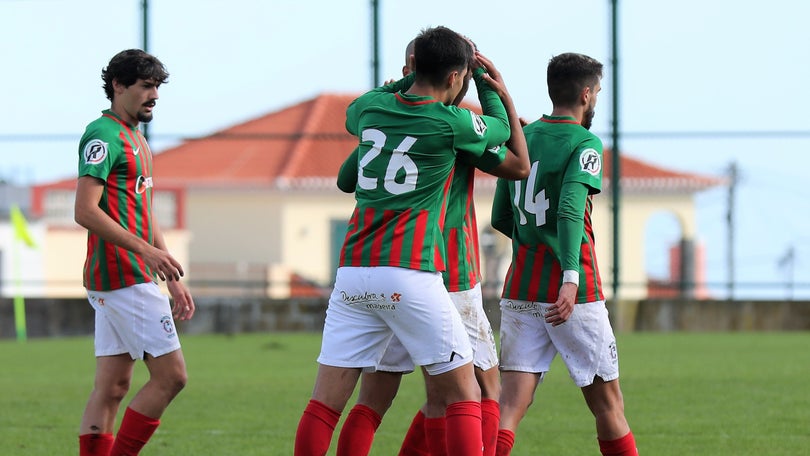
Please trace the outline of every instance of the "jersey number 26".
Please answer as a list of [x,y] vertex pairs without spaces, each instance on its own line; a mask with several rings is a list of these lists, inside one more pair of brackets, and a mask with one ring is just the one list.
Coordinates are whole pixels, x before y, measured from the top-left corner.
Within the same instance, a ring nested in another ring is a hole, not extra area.
[[[416,138],[406,136],[398,146],[394,149],[387,166],[383,185],[385,189],[392,194],[401,194],[412,191],[417,187],[418,169],[415,163],[406,153],[416,142]],[[379,177],[369,177],[364,174],[364,168],[381,153],[382,148],[388,138],[382,131],[375,129],[367,129],[362,132],[361,141],[372,141],[372,147],[358,162],[358,186],[365,190],[375,190],[379,184]],[[401,169],[405,172],[404,178],[399,183],[396,178]]]

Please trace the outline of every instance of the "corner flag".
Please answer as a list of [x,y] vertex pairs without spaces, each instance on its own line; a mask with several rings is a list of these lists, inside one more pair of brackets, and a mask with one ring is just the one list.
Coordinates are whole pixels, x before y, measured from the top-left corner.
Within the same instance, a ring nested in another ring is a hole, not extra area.
[[[14,248],[14,272],[18,290],[13,297],[14,305],[15,327],[18,341],[23,342],[27,340],[27,330],[24,299],[21,289],[21,282],[20,259],[17,253],[17,249]],[[10,208],[10,218],[14,233],[14,237],[26,245],[31,248],[36,248],[36,244],[30,234],[26,220],[20,208],[14,203]]]
[[27,221],[19,207],[15,204],[13,204],[10,209],[10,217],[14,232],[15,237],[23,242],[29,247],[36,248],[36,244],[32,238],[28,229]]

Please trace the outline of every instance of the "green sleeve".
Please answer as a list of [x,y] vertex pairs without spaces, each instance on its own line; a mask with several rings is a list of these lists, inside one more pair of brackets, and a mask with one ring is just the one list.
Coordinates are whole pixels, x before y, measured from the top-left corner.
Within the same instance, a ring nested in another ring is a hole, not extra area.
[[[460,125],[467,125],[472,124],[473,129],[467,128],[457,133],[455,137],[455,148],[461,152],[459,159],[486,172],[491,170],[501,164],[506,157],[507,149],[503,146],[512,133],[504,105],[497,93],[480,76],[485,72],[480,68],[475,70],[474,74],[480,102],[482,106],[483,115],[479,116],[471,111],[464,110],[465,114],[460,116]],[[465,121],[464,116],[469,116]]]
[[474,71],[473,76],[475,80],[479,101],[482,108],[483,118],[488,129],[494,130],[490,134],[493,139],[506,138],[501,141],[491,143],[486,146],[491,147],[499,145],[509,139],[511,132],[507,112],[500,97],[494,89],[484,80],[482,76],[485,72],[481,67]]
[[407,91],[412,85],[415,79],[415,72],[411,72],[406,76],[397,81],[376,88],[371,91],[379,92],[392,93],[403,91]]
[[513,214],[508,182],[507,180],[498,178],[493,203],[491,215],[491,224],[493,228],[510,238],[512,237],[514,223]]
[[78,152],[79,158],[78,177],[88,175],[105,181],[123,155],[123,142],[117,136],[117,130],[100,127],[94,125],[89,127],[81,139]]
[[563,271],[569,270],[580,271],[580,255],[584,226],[584,217],[586,201],[589,191],[588,186],[578,182],[566,182],[562,186],[557,216],[557,227],[560,245],[560,260]]
[[337,185],[340,190],[347,193],[353,193],[356,187],[358,175],[358,159],[359,147],[356,147],[343,163],[340,168],[337,179]]

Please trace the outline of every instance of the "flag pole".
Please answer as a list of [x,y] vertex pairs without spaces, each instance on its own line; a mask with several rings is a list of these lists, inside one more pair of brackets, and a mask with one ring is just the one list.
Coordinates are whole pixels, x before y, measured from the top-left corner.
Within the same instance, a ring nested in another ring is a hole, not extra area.
[[21,251],[18,244],[24,244],[31,248],[36,248],[36,244],[28,231],[27,223],[25,217],[20,209],[16,204],[12,204],[10,208],[10,220],[13,227],[14,233],[12,245],[13,269],[14,280],[16,289],[13,298],[16,335],[19,342],[25,342],[27,338],[25,306],[22,287],[22,280]]
[[15,322],[16,338],[18,342],[25,342],[27,338],[25,306],[22,289],[21,268],[20,249],[18,244],[22,242],[15,238],[12,248],[13,263],[15,290],[13,301],[14,307],[14,318]]

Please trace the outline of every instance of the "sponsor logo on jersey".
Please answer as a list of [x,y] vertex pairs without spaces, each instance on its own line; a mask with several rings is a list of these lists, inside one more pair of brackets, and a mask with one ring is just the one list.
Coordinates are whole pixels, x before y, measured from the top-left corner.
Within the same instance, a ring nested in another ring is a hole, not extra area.
[[139,175],[136,180],[135,190],[137,194],[141,194],[149,188],[153,187],[153,181],[152,177],[146,177],[142,175]]
[[594,176],[598,176],[601,171],[601,159],[599,153],[594,149],[590,148],[582,151],[579,158],[579,162],[581,167],[581,170]]
[[472,122],[473,128],[477,135],[482,136],[484,135],[487,129],[486,124],[481,117],[474,113],[470,111]]
[[487,150],[487,151],[493,154],[498,154],[502,146],[503,145],[497,145],[488,149]]
[[162,326],[164,330],[167,334],[169,338],[173,337],[175,335],[174,324],[171,316],[165,315],[160,320]]
[[139,152],[140,148],[141,147],[138,147],[134,149],[133,154],[133,155],[137,156]]
[[101,163],[106,159],[108,152],[108,144],[98,139],[93,139],[84,146],[83,155],[85,164],[93,165]]

